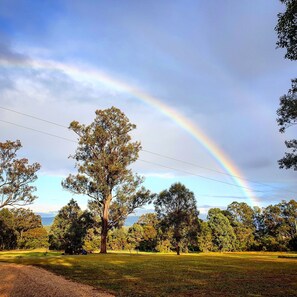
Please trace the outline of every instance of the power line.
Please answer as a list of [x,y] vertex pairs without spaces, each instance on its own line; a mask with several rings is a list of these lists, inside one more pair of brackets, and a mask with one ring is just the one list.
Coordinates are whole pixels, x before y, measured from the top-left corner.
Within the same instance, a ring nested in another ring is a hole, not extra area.
[[[209,168],[198,165],[187,161],[164,155],[159,153],[153,152],[149,150],[141,149],[141,151],[157,156],[171,160],[188,165],[206,170],[229,176],[235,178],[236,178],[264,186],[272,187],[272,186],[241,177],[242,176],[233,175],[229,173],[223,172],[219,170]],[[42,118],[31,115],[11,109],[4,107],[0,106],[0,110],[1,109],[19,114],[25,116],[41,121],[58,126],[64,128],[68,129],[68,127],[64,125],[58,123],[43,119]]]
[[[185,164],[195,167],[214,172],[235,178],[243,180],[267,187],[271,188],[272,189],[280,190],[280,188],[278,187],[255,181],[239,176],[234,175],[214,169],[209,168],[198,165],[193,163],[168,156],[158,153],[143,149],[141,149],[141,151],[157,156]],[[51,121],[25,113],[21,112],[1,106],[0,105],[0,109],[6,110],[7,111],[12,112],[28,117],[44,122],[60,127],[68,129],[68,127],[64,125]],[[17,126],[30,130],[40,133],[46,134],[50,136],[62,139],[68,141],[77,143],[76,141],[72,140],[49,133],[35,129],[23,126],[11,122],[3,121],[5,120],[0,120],[0,121],[8,123]],[[288,190],[283,190],[294,194],[297,194],[296,192]],[[238,187],[243,187],[244,189],[244,186],[240,186]],[[234,184],[229,183],[233,186]]]
[[43,134],[53,137],[61,139],[67,141],[76,143],[78,142],[64,137],[59,136],[55,134],[53,134],[43,131],[28,127],[11,122],[3,120],[0,120],[2,122],[6,123],[19,127],[29,130],[37,132]]
[[[161,167],[169,169],[176,171],[182,172],[187,174],[195,176],[209,180],[216,182],[225,184],[236,187],[241,188],[247,189],[254,192],[265,192],[263,191],[253,190],[253,189],[246,187],[230,183],[222,181],[196,174],[192,173],[182,170],[172,167],[171,167],[156,163],[140,159],[137,159],[143,162],[148,163]],[[64,137],[58,136],[58,135],[45,132],[46,131],[39,130],[21,125],[11,122],[3,120],[0,120],[0,122],[2,122],[13,125],[19,127],[36,132],[47,135],[48,136],[54,137],[70,142],[76,143],[78,142]]]
[[67,128],[68,130],[68,127],[51,121],[47,120],[31,115],[24,113],[14,110],[0,106],[0,110],[1,109],[12,112],[28,117],[41,121],[57,126],[64,128]]
[[234,184],[222,181],[207,177],[197,174],[189,172],[184,170],[178,169],[168,166],[162,165],[158,163],[153,162],[144,160],[142,159],[137,159],[142,162],[143,162],[165,168],[180,172],[199,177],[205,179],[221,183],[226,184],[228,185],[237,187],[247,189],[254,192],[266,192],[264,191],[254,190],[250,188],[247,187]]

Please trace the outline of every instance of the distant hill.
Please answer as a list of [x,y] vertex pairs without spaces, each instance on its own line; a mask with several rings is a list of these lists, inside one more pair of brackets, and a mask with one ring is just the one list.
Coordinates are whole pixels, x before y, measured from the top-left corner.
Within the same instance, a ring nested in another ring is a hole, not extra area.
[[[129,227],[131,226],[138,221],[139,217],[140,216],[129,216],[125,222],[124,226]],[[45,216],[41,216],[43,226],[49,226],[53,223],[54,217],[55,216],[51,217]]]

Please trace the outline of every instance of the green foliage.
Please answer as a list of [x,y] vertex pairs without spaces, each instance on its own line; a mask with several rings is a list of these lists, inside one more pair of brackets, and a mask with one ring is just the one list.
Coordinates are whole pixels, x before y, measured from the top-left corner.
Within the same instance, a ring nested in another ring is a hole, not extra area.
[[216,208],[214,208],[209,210],[208,215],[208,223],[210,230],[211,228],[212,235],[213,251],[218,251],[222,252],[227,251],[232,251],[236,249],[236,237],[233,229],[227,217],[222,213],[220,209]]
[[[286,5],[286,9],[284,13],[278,13],[278,22],[275,30],[277,31],[278,37],[277,47],[286,48],[287,52],[284,57],[293,60],[297,60],[297,0],[281,0],[282,3]],[[287,128],[297,124],[297,78],[292,79],[292,86],[287,95],[283,95],[280,99],[280,106],[277,112],[278,117],[277,120],[281,133],[285,132]],[[297,170],[297,139],[292,139],[294,140],[285,141],[285,145],[289,150],[282,159],[278,161],[280,168]]]
[[165,190],[159,194],[155,202],[155,207],[158,218],[160,221],[160,225],[163,231],[167,231],[171,229],[173,233],[172,237],[175,242],[176,250],[178,255],[180,252],[180,244],[182,240],[188,239],[195,234],[194,230],[198,231],[198,215],[199,213],[196,206],[196,201],[193,192],[189,191],[185,186],[180,183],[175,183],[168,189],[170,190]]
[[254,247],[254,235],[255,231],[254,220],[254,212],[252,208],[245,203],[234,202],[227,206],[227,211],[221,212],[229,219],[230,223],[233,228],[236,238],[236,250],[243,251],[250,250],[253,245]]
[[[40,216],[35,214],[32,210],[28,209],[21,208],[11,209],[12,214],[14,218],[14,228],[18,235],[18,247],[21,248],[26,248],[25,245],[26,240],[24,241],[23,239],[24,233],[33,229],[43,228],[42,225],[41,217]],[[41,245],[40,247],[42,247],[45,245]]]
[[201,221],[199,225],[199,233],[197,241],[198,241],[198,247],[200,251],[204,252],[208,252],[213,250],[212,231],[210,227],[209,226],[208,222],[205,222]]
[[100,232],[101,232],[100,228],[93,227],[88,229],[87,229],[86,233],[84,237],[83,243],[83,247],[86,251],[91,252],[97,251],[99,246],[100,246],[101,239]]
[[21,239],[20,239],[18,244],[20,248],[27,249],[46,248],[48,248],[49,245],[48,240],[48,234],[44,227],[38,227],[37,228],[33,228],[28,230],[24,232]]
[[[10,209],[3,208],[0,212],[0,249],[13,249],[17,247],[20,248],[34,248],[47,246],[47,232],[43,229],[40,216],[33,213],[31,210],[21,208],[8,210]],[[36,236],[36,240],[32,237]],[[45,232],[46,236],[43,236]],[[33,240],[35,243],[33,244]]]
[[138,223],[141,227],[142,225],[143,233],[142,239],[139,243],[139,250],[142,251],[156,251],[157,242],[158,238],[157,239],[158,233],[158,226],[159,222],[155,213],[148,213],[143,215],[138,219],[137,225]]
[[128,247],[131,252],[132,249],[136,249],[139,250],[139,245],[143,238],[143,227],[140,225],[136,223],[128,229],[127,238]]
[[281,203],[274,205],[270,205],[262,210],[258,208],[255,209],[255,223],[257,227],[255,235],[256,239],[256,244],[258,247],[258,249],[273,251],[286,250],[290,249],[294,250],[294,239],[297,234],[297,203],[295,200],[287,201],[282,201]]
[[[277,111],[278,116],[277,121],[280,127],[280,132],[285,132],[286,128],[297,124],[297,79],[292,79],[292,88],[289,90],[287,95],[283,95],[280,99],[280,107]],[[297,171],[297,140],[294,139],[289,141],[285,141],[286,146],[292,152],[287,152],[283,158],[278,161],[280,168],[284,168],[287,169],[291,168]]]
[[125,227],[124,229],[123,227],[121,228],[117,228],[111,231],[108,236],[108,245],[110,249],[118,251],[128,249],[127,235],[127,231]]
[[0,210],[0,250],[11,249],[12,249],[16,248],[17,244],[17,233],[14,227],[14,217],[12,213],[8,209],[4,208]]
[[29,165],[28,163],[28,159],[24,158],[20,159],[17,158],[17,151],[22,147],[21,143],[18,139],[16,142],[12,141],[0,142],[0,208],[11,206],[21,206],[31,204],[37,197],[32,194],[36,189],[36,187],[29,185],[37,179],[36,173],[40,168],[40,164],[36,163]]
[[278,22],[275,28],[278,36],[277,47],[282,48],[286,48],[287,52],[284,57],[291,60],[297,60],[297,37],[296,39],[297,33],[297,4],[296,0],[279,0],[287,6],[285,12],[278,14]]
[[70,129],[78,135],[79,144],[75,153],[72,157],[76,160],[77,175],[70,174],[62,184],[64,188],[74,193],[87,195],[96,203],[99,210],[98,212],[101,218],[101,252],[106,254],[106,243],[108,231],[113,228],[121,225],[127,216],[134,211],[134,209],[143,205],[150,201],[152,197],[149,191],[141,187],[142,178],[132,173],[128,166],[137,160],[139,151],[141,148],[140,142],[131,142],[131,138],[130,133],[134,130],[136,126],[130,123],[128,118],[118,109],[114,107],[104,110],[97,110],[95,120],[89,125],[83,125],[74,120],[70,125]]
[[77,202],[71,199],[69,203],[61,209],[55,218],[50,230],[49,238],[50,248],[58,250],[64,250],[68,253],[76,253],[82,248],[84,239],[86,235],[87,231],[92,225],[92,221],[89,213],[81,211],[80,207],[78,206]]
[[168,239],[164,239],[162,240],[163,239],[159,240],[156,247],[156,251],[160,252],[161,253],[167,253],[172,252],[170,251],[174,249],[174,247],[172,245],[171,241]]

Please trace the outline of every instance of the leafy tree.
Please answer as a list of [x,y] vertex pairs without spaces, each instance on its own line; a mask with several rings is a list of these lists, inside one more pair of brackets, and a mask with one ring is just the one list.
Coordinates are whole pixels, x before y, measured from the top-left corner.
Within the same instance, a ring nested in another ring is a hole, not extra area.
[[100,228],[92,227],[88,229],[87,229],[85,237],[84,235],[83,247],[84,249],[89,252],[93,252],[93,251],[97,250],[100,245],[101,240],[100,233]]
[[10,210],[5,208],[4,208],[0,210],[0,250],[7,249],[13,249],[17,247],[17,233],[15,229],[14,228],[14,217]]
[[220,252],[229,251],[233,251],[235,248],[236,241],[236,237],[233,229],[227,217],[223,214],[221,210],[217,208],[213,208],[209,210],[208,215],[208,225],[212,232],[213,251],[222,251]]
[[278,14],[278,22],[275,28],[278,36],[277,47],[282,48],[287,48],[287,52],[284,57],[291,60],[297,60],[297,4],[296,0],[279,0],[286,5],[286,11]]
[[[281,97],[280,100],[280,107],[277,111],[278,116],[277,121],[280,127],[280,132],[285,132],[286,128],[297,124],[297,79],[292,79],[292,88],[288,92],[288,94]],[[297,140],[295,139],[289,141],[285,141],[286,147],[292,151],[285,154],[284,158],[278,160],[280,168],[284,168],[287,169],[291,168],[297,171]]]
[[154,251],[156,248],[157,242],[158,228],[158,224],[159,222],[155,213],[148,213],[143,215],[139,218],[139,219],[137,223],[138,224],[142,227],[143,231],[143,235],[142,239],[139,244],[139,250],[144,251]]
[[210,227],[209,226],[208,222],[205,222],[201,221],[199,225],[198,245],[199,250],[203,252],[207,252],[212,250],[213,248],[212,235],[212,231]]
[[142,226],[136,223],[135,222],[128,230],[127,237],[127,241],[130,252],[132,249],[136,249],[139,250],[139,245],[140,243],[143,239],[143,230]]
[[34,201],[37,197],[32,194],[36,189],[36,187],[29,185],[37,179],[36,173],[40,168],[40,164],[34,163],[31,165],[28,164],[28,159],[24,158],[20,159],[17,158],[17,151],[22,147],[21,143],[18,139],[17,141],[12,141],[0,142],[0,208],[8,206],[22,206],[30,204]]
[[265,250],[277,251],[280,250],[286,250],[290,248],[295,248],[290,245],[294,241],[297,236],[296,226],[297,224],[297,205],[296,201],[292,200],[288,202],[284,201],[280,203],[275,205],[270,205],[263,209],[262,216],[262,232],[261,237],[262,241],[262,245]]
[[32,210],[28,209],[20,208],[16,208],[11,210],[12,213],[14,218],[14,229],[17,231],[18,235],[18,241],[22,241],[23,233],[29,230],[37,228],[42,228],[42,223],[41,218],[40,216],[35,214]]
[[162,191],[158,196],[155,202],[155,207],[158,218],[160,221],[161,228],[166,231],[172,229],[177,255],[181,254],[180,253],[180,245],[182,240],[189,237],[193,235],[193,229],[197,231],[198,227],[198,217],[199,213],[197,209],[195,197],[193,192],[189,191],[185,186],[180,183],[175,183],[167,190]]
[[227,206],[227,211],[221,211],[229,220],[236,236],[236,249],[241,251],[248,250],[254,245],[254,235],[255,231],[254,220],[254,213],[253,209],[244,202],[240,203],[234,202]]
[[97,110],[95,120],[89,125],[84,125],[74,120],[70,125],[70,129],[74,131],[78,136],[79,143],[76,152],[72,157],[76,160],[77,175],[70,174],[62,184],[64,188],[74,193],[87,195],[97,204],[101,221],[101,253],[106,253],[106,246],[108,231],[122,222],[134,209],[143,205],[150,201],[152,197],[149,191],[140,186],[142,182],[142,178],[132,173],[128,166],[137,160],[139,151],[141,148],[140,142],[131,142],[131,138],[130,133],[136,126],[130,123],[128,119],[119,109],[114,107],[104,110]]
[[291,200],[287,202],[283,200],[282,202],[278,204],[281,210],[281,213],[284,220],[285,225],[289,226],[288,227],[288,231],[287,236],[292,240],[297,237],[297,203],[295,200]]
[[110,249],[115,250],[123,250],[128,249],[128,245],[127,238],[128,237],[126,228],[122,227],[123,228],[116,228],[112,230],[109,232],[108,239],[108,245]]
[[29,229],[24,232],[22,237],[19,241],[18,244],[20,248],[30,249],[41,248],[48,248],[49,245],[48,240],[48,234],[45,228],[43,227],[39,227],[35,228]]
[[83,212],[78,205],[72,198],[69,203],[60,210],[55,218],[50,230],[49,239],[50,247],[51,249],[64,250],[68,253],[78,253],[81,248],[82,248],[84,239],[88,229],[92,226],[92,221],[89,212]]
[[163,239],[159,239],[157,243],[156,250],[157,252],[164,253],[170,253],[168,252],[172,251],[173,247],[171,241],[169,239],[161,238]]
[[[279,0],[286,5],[286,9],[284,13],[278,13],[278,22],[275,28],[278,35],[277,47],[288,49],[284,57],[291,60],[297,60],[297,0]],[[280,99],[280,107],[277,111],[278,116],[277,121],[280,128],[280,132],[284,133],[287,128],[297,123],[297,78],[292,79],[292,86],[287,95],[283,95]],[[297,170],[297,140],[293,139],[285,142],[286,147],[291,151],[287,153],[286,152],[284,157],[278,161],[280,168],[291,169]]]

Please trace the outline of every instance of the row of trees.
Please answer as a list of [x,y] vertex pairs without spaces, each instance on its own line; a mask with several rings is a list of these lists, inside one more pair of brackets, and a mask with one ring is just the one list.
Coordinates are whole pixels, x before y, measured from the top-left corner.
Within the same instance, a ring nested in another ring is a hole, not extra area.
[[[114,250],[133,250],[163,252],[177,251],[177,253],[191,251],[242,251],[259,250],[278,251],[297,250],[297,202],[293,200],[262,208],[256,207],[252,208],[245,203],[232,202],[225,211],[218,208],[210,208],[206,221],[199,219],[194,196],[184,185],[177,183],[159,194],[154,202],[156,212],[142,215],[137,222],[130,227],[125,227],[121,224],[111,229],[107,238],[107,248]],[[90,202],[87,210],[83,211],[73,199],[59,211],[48,233],[42,225],[40,216],[36,215],[30,210],[22,208],[9,210],[5,208],[0,211],[0,249],[31,248],[46,247],[57,250],[64,250],[67,254],[79,253],[84,249],[88,251],[98,250],[101,242],[101,232],[102,224],[97,214],[98,206]]]
[[[184,185],[178,183],[171,186],[169,190],[165,190],[158,195],[154,202],[156,212],[146,214],[140,217],[137,223],[130,227],[117,226],[111,229],[107,238],[107,248],[114,250],[129,250],[136,249],[142,251],[154,251],[163,252],[176,251],[177,253],[191,251],[242,251],[259,250],[278,251],[297,250],[297,202],[293,200],[262,208],[256,207],[252,208],[245,203],[232,202],[225,211],[218,208],[210,208],[206,221],[199,219],[194,196]],[[102,223],[96,215],[97,209],[91,203],[88,210],[82,211],[73,199],[59,211],[51,228],[49,238],[50,248],[67,251],[72,254],[78,252],[83,248],[89,251],[97,250],[101,239],[101,233]]]

